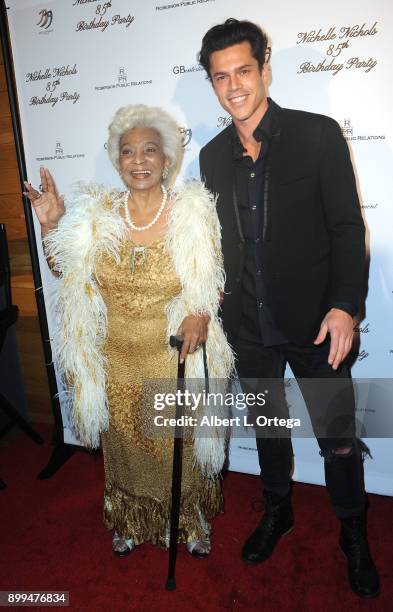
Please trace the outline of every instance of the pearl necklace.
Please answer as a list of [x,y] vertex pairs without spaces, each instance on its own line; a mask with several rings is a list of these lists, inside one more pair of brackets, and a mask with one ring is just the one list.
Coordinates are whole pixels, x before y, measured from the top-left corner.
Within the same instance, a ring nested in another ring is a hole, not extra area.
[[129,211],[128,206],[128,198],[132,197],[130,189],[125,195],[123,205],[124,206],[125,220],[132,230],[137,231],[144,231],[150,229],[157,222],[163,211],[167,201],[167,190],[162,183],[161,188],[163,194],[163,198],[160,206],[155,216],[151,222],[144,226],[137,226],[132,222]]

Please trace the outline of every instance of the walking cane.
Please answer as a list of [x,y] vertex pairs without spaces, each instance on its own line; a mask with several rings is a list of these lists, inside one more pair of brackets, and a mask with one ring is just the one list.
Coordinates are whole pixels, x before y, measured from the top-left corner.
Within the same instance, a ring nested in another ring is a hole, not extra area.
[[[177,395],[176,408],[176,421],[173,456],[172,487],[172,499],[170,525],[170,537],[169,554],[168,575],[166,583],[166,590],[171,591],[176,589],[175,569],[176,565],[179,524],[181,493],[182,463],[183,440],[182,435],[182,427],[178,424],[183,413],[184,406],[179,403]],[[183,338],[179,336],[170,336],[170,346],[178,349],[177,391],[184,392],[184,382],[185,362],[180,363],[180,355],[183,343]]]

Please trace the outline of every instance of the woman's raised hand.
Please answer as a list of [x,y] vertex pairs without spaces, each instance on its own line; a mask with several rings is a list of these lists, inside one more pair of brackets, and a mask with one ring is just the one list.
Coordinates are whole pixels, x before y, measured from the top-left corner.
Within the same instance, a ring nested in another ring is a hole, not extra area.
[[49,171],[41,166],[40,170],[41,188],[41,193],[32,187],[30,183],[24,182],[26,189],[23,193],[30,201],[40,222],[43,235],[51,230],[56,228],[59,221],[65,212],[64,203],[64,198],[59,195],[54,181]]

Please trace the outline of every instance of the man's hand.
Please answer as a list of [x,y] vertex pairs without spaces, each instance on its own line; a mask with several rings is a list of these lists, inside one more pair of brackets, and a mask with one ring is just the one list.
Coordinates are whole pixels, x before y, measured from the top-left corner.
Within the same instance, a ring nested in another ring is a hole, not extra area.
[[353,319],[349,314],[342,310],[333,307],[326,315],[321,324],[319,333],[313,344],[319,345],[325,340],[328,333],[330,334],[330,350],[328,358],[328,362],[335,371],[348,354],[352,346],[353,334]]
[[193,353],[199,346],[201,344],[207,340],[207,330],[210,319],[209,315],[202,315],[198,316],[190,315],[185,318],[177,331],[176,335],[183,336],[184,340],[180,356],[180,362],[183,363],[188,353]]

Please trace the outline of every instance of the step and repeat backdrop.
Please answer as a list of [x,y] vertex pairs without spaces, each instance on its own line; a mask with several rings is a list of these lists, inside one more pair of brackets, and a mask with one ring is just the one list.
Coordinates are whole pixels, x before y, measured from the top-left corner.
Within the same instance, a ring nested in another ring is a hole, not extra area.
[[[75,181],[93,181],[121,188],[121,184],[108,159],[106,151],[107,127],[117,107],[138,103],[161,106],[175,116],[183,133],[184,161],[178,180],[199,175],[198,150],[227,125],[230,119],[219,105],[210,85],[196,59],[204,33],[213,25],[232,17],[258,22],[268,34],[272,45],[270,96],[282,106],[327,114],[338,121],[348,142],[356,172],[370,255],[368,290],[364,316],[358,327],[360,346],[352,374],[359,379],[379,379],[390,379],[393,367],[393,234],[393,176],[391,102],[393,98],[391,71],[393,36],[390,0],[355,0],[318,3],[307,0],[290,3],[284,0],[264,4],[258,0],[194,0],[171,2],[167,0],[8,0],[8,10],[23,136],[29,179],[36,186],[39,182],[39,166],[44,165],[53,173],[61,193],[69,194]],[[366,439],[374,458],[366,460],[366,484],[369,491],[393,495],[393,476],[391,466],[393,443],[390,437]],[[323,468],[314,439],[296,439],[294,444],[296,459],[295,480],[323,484]],[[392,396],[384,392],[370,394],[368,386],[367,397],[358,401],[363,415],[379,423],[382,433],[387,418],[386,432],[392,429]],[[230,469],[253,473],[259,472],[255,442],[246,432],[244,437],[231,440]],[[56,335],[50,297],[56,284],[43,259],[39,230],[35,227],[51,337]],[[287,386],[289,404],[302,402],[296,383],[290,380]],[[64,412],[65,441],[76,444]]]

